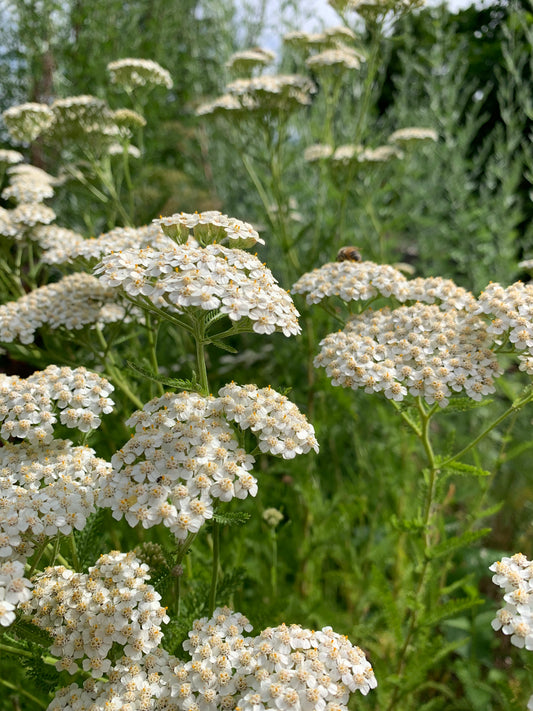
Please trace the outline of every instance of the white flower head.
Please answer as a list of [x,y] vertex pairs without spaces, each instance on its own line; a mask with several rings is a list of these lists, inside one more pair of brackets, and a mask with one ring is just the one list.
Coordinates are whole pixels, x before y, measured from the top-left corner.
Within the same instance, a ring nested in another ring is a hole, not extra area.
[[[210,244],[200,249],[194,239],[190,238],[185,245],[174,244],[162,249],[125,250],[119,253],[105,256],[95,270],[104,287],[120,287],[131,299],[138,300],[142,307],[143,300],[149,300],[161,313],[163,317],[168,313],[187,313],[189,309],[211,311],[217,309],[234,321],[247,320],[251,329],[258,333],[270,334],[278,330],[287,336],[299,334],[298,314],[290,296],[279,287],[271,272],[257,257],[239,249],[230,249],[218,244]],[[199,226],[208,233],[212,226],[212,222]],[[191,215],[190,226],[196,226],[197,216]],[[236,227],[230,223],[223,229],[230,230]],[[243,230],[237,224],[239,235]]]
[[108,397],[114,388],[106,379],[81,367],[74,369],[52,365],[42,371],[38,371],[25,379],[14,376],[0,375],[0,436],[6,441],[13,439],[25,439],[34,444],[46,444],[52,440],[53,428],[59,417],[61,423],[70,428],[77,428],[85,432],[98,427],[100,423],[100,414],[112,412],[114,402]]
[[168,89],[172,88],[173,84],[170,73],[155,61],[138,58],[125,58],[108,63],[107,67],[112,83],[116,84],[122,87],[127,91],[131,92],[140,87],[146,87],[163,86]]
[[206,211],[199,213],[177,213],[167,217],[163,217],[154,220],[153,224],[160,227],[167,236],[179,244],[185,244],[191,236],[201,247],[214,243],[225,244],[235,248],[246,249],[251,247],[258,243],[264,245],[264,241],[250,224],[228,216],[216,211]]
[[[4,543],[0,548],[0,558],[25,559],[33,550],[35,540],[51,538],[59,533],[67,535],[74,530],[82,530],[89,515],[95,512],[95,501],[99,479],[110,466],[107,462],[96,457],[93,450],[84,446],[74,447],[70,441],[54,440],[46,444],[5,444],[0,450],[0,494],[3,504],[0,514],[0,537]],[[11,545],[5,545],[11,537]],[[24,555],[18,554],[23,549]]]
[[55,664],[58,670],[65,669],[73,674],[81,667],[97,678],[111,669],[111,662],[108,655],[113,645],[120,645],[132,661],[137,661],[157,648],[162,638],[161,624],[169,621],[166,611],[159,603],[160,595],[145,581],[149,578],[147,566],[136,559],[134,553],[113,552],[102,555],[95,566],[89,568],[88,574],[76,573],[61,566],[46,568],[44,572],[35,576],[32,597],[20,605],[26,614],[32,614],[33,623],[49,632],[55,640],[50,652],[61,659]]
[[3,112],[2,117],[10,135],[16,141],[22,143],[30,143],[43,133],[50,128],[54,121],[54,115],[50,108],[45,104],[31,102],[11,107]]
[[117,301],[118,295],[114,290],[104,287],[97,278],[85,273],[76,273],[64,277],[60,281],[37,288],[19,299],[0,306],[0,341],[6,343],[18,341],[22,343],[32,343],[38,330],[42,328],[76,330],[91,326],[118,321],[125,317],[125,308]]
[[389,399],[401,402],[408,394],[423,397],[428,404],[438,403],[443,408],[454,393],[462,392],[476,401],[494,391],[494,379],[500,372],[500,367],[493,353],[489,350],[490,340],[484,321],[475,315],[450,307],[443,311],[439,306],[417,303],[412,306],[405,306],[395,309],[383,308],[377,312],[367,311],[351,319],[344,330],[329,335],[320,342],[321,350],[314,362],[316,367],[324,367],[333,385],[355,389],[362,388],[368,393],[381,392]]

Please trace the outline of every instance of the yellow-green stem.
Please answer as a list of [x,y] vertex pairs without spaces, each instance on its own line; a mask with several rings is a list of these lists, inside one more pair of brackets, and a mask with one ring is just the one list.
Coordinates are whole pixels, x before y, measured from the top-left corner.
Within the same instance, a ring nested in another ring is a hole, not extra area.
[[212,552],[213,554],[211,583],[209,597],[209,610],[208,615],[211,617],[215,608],[219,569],[220,563],[220,524],[215,520],[213,520],[212,527],[213,548]]

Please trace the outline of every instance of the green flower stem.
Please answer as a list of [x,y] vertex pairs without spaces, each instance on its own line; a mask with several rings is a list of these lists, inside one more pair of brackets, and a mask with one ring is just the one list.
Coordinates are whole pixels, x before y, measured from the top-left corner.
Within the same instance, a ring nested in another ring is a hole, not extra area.
[[279,240],[287,262],[286,266],[287,276],[289,283],[293,281],[290,271],[287,267],[292,266],[295,276],[299,276],[301,272],[300,262],[296,251],[289,237],[286,222],[286,216],[283,186],[282,151],[283,142],[285,134],[284,130],[285,126],[280,111],[278,122],[278,131],[272,149],[270,156],[270,169],[272,180],[272,193],[277,207],[276,216],[276,223],[279,233]]
[[380,262],[383,263],[386,261],[385,248],[385,233],[381,225],[378,220],[371,197],[366,203],[365,208],[366,212],[376,233],[378,239],[379,251],[378,257]]
[[[42,701],[27,691],[22,687],[17,686],[8,681],[4,679],[0,679],[0,683],[7,688],[12,690],[21,695],[29,699],[36,708],[47,709],[48,703]],[[17,706],[13,706],[13,708],[18,708]]]
[[380,63],[380,52],[381,28],[376,27],[376,30],[372,34],[370,50],[368,60],[366,63],[367,71],[363,86],[362,95],[359,105],[359,109],[354,134],[354,143],[360,143],[362,139],[368,116],[372,94],[374,87],[374,82]]
[[[421,426],[413,429],[418,435],[425,452],[428,464],[429,478],[424,506],[423,523],[425,550],[424,559],[415,591],[413,604],[408,611],[408,627],[404,642],[398,656],[398,662],[395,674],[400,680],[406,663],[409,648],[416,631],[420,614],[421,598],[425,588],[430,561],[428,554],[432,544],[431,529],[430,524],[432,519],[437,480],[439,469],[436,465],[436,461],[430,440],[430,421],[438,406],[434,405],[427,411],[422,400],[419,396],[417,400],[417,408],[420,414]],[[396,685],[386,711],[391,711],[396,708],[400,686]]]
[[460,451],[444,460],[440,464],[441,468],[450,463],[458,460],[474,447],[492,431],[493,429],[510,415],[514,414],[519,409],[520,409],[533,400],[533,392],[530,392],[525,396],[514,401],[509,408],[484,429],[479,435]]
[[43,555],[46,548],[47,548],[48,544],[47,542],[43,543],[38,549],[38,553],[29,570],[28,574],[28,578],[32,577]]
[[22,280],[22,266],[23,248],[21,244],[17,243],[16,247],[15,258],[15,277],[20,289],[22,295],[25,291]]
[[91,192],[97,199],[103,203],[108,203],[110,199],[106,195],[93,185],[83,174],[80,170],[75,170],[71,168],[67,165],[65,165],[64,168],[69,175],[75,180],[79,182]]
[[133,183],[131,177],[129,162],[130,159],[128,149],[130,143],[124,143],[123,148],[123,165],[124,177],[126,184],[128,192],[128,204],[129,214],[132,218],[134,214],[134,204]]
[[133,306],[140,307],[145,311],[153,315],[159,319],[162,318],[186,330],[191,333],[193,332],[193,328],[187,323],[177,318],[166,311],[157,309],[147,297],[142,298],[141,304],[139,299],[131,297],[127,294],[123,294],[124,298],[132,304]]
[[275,225],[275,216],[271,208],[270,201],[264,187],[251,162],[245,154],[241,151],[240,155],[244,166],[249,177],[257,191],[266,214],[271,225]]
[[32,658],[33,656],[32,652],[26,650],[22,648],[10,646],[0,642],[0,651],[11,654],[28,658]]
[[201,389],[201,394],[207,397],[209,394],[209,385],[207,376],[207,372],[205,356],[205,343],[209,340],[205,338],[205,315],[202,313],[197,316],[194,326],[194,330],[193,333],[196,346],[196,355],[197,375]]
[[[315,226],[310,253],[311,259],[311,263],[314,264],[318,256],[324,222],[324,218],[328,192],[328,166],[326,161],[320,160],[319,175],[318,196],[316,204],[315,217]],[[339,76],[333,80],[333,87],[331,91],[329,89],[332,83],[328,82],[325,88],[326,97],[325,106],[325,118],[321,140],[324,145],[334,145],[334,118],[335,110],[338,106],[339,96],[342,85],[341,77]]]
[[52,565],[59,563],[65,567],[70,568],[71,566],[70,562],[59,552],[60,536],[58,535],[53,545],[52,543],[48,543],[45,548],[45,551],[51,553],[51,561]]
[[[175,566],[182,566],[183,561],[188,551],[196,537],[198,533],[189,533],[189,534],[183,543],[177,547],[175,562]],[[175,578],[174,587],[174,608],[179,618],[179,616],[181,601],[181,575],[179,575]],[[189,575],[191,578],[191,567],[189,561],[187,566]]]
[[213,532],[212,536],[213,540],[213,551],[212,570],[211,583],[209,597],[209,605],[208,616],[211,617],[215,608],[217,587],[220,562],[220,524],[214,519],[212,524],[213,528]]
[[271,541],[272,559],[270,572],[271,584],[273,600],[276,600],[277,596],[277,577],[278,555],[277,536],[277,532],[275,528],[272,528],[270,532]]
[[408,414],[408,413],[401,409],[401,407],[396,401],[390,400],[391,403],[402,418],[406,422],[416,435],[417,437],[421,438],[422,432],[419,426]]
[[[19,647],[13,647],[0,642],[0,651],[28,658],[32,658],[33,654],[32,652]],[[42,658],[43,662],[50,665],[55,665],[59,659],[50,655],[44,655],[40,658]]]
[[100,326],[97,325],[95,329],[97,336],[102,348],[102,363],[105,369],[106,374],[110,377],[117,386],[138,409],[142,409],[144,404],[131,390],[129,386],[120,373],[120,369],[116,363],[113,355],[110,351]]
[[70,545],[70,549],[72,557],[72,564],[76,572],[81,572],[81,568],[75,539],[74,532],[71,532],[69,536]]
[[[157,334],[158,325],[154,331],[150,315],[147,311],[145,314],[145,321],[148,344],[148,352],[151,366],[155,375],[159,374],[159,369],[156,346]],[[163,395],[164,389],[162,383],[158,382],[156,386],[159,392],[159,395]]]
[[25,294],[24,289],[19,277],[11,271],[11,265],[4,259],[0,257],[0,279],[8,293],[9,297],[14,297],[17,299]]
[[[105,162],[101,164],[91,156],[88,156],[92,168],[104,187],[108,192],[113,202],[114,207],[120,215],[126,226],[133,226],[131,218],[121,201],[113,179],[109,159],[108,157]],[[110,225],[109,227],[114,226],[114,219]]]

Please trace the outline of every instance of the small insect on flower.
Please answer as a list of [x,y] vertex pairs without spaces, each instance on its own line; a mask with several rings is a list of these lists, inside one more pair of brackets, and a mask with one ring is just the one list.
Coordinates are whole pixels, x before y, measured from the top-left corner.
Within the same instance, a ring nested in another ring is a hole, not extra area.
[[343,246],[338,252],[336,258],[336,262],[351,261],[362,261],[362,257],[360,252],[358,248],[354,246]]

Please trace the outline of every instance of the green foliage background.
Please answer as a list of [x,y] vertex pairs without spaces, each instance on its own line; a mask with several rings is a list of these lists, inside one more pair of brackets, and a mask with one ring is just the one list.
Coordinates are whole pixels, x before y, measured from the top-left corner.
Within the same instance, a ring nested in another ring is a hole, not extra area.
[[[365,111],[361,106],[361,85],[347,78],[332,110],[336,143],[382,144],[394,129],[416,125],[434,127],[440,139],[400,161],[360,173],[323,176],[302,160],[305,147],[321,139],[327,116],[326,88],[321,83],[313,107],[293,117],[275,176],[257,124],[229,126],[197,119],[194,112],[203,99],[220,94],[229,76],[223,64],[233,51],[256,39],[261,27],[251,15],[242,20],[232,3],[210,0],[53,1],[4,0],[0,5],[0,111],[22,100],[47,102],[57,97],[87,93],[107,98],[113,108],[124,106],[124,98],[110,87],[105,69],[108,62],[126,56],[151,58],[169,70],[176,84],[169,94],[156,90],[146,107],[145,155],[134,175],[134,224],[145,224],[161,213],[214,209],[262,225],[267,246],[260,252],[286,289],[304,272],[334,259],[339,246],[356,243],[367,260],[410,263],[417,274],[446,276],[477,293],[491,280],[508,284],[523,276],[517,262],[533,255],[531,222],[532,16],[528,5],[500,4],[453,13],[441,6],[405,16],[384,38],[363,37],[379,53],[376,74],[368,79]],[[415,513],[424,494],[420,446],[387,403],[375,396],[333,388],[325,376],[309,367],[319,340],[336,327],[329,315],[313,313],[297,297],[304,333],[297,340],[246,334],[234,342],[240,354],[210,351],[209,371],[213,393],[228,379],[290,389],[290,395],[314,424],[322,451],[291,462],[261,459],[259,497],[230,506],[229,511],[251,514],[245,525],[227,525],[223,530],[220,599],[249,615],[256,629],[285,620],[317,627],[331,625],[367,650],[385,690],[356,703],[358,708],[384,709],[394,691],[394,658],[405,634],[404,620],[418,566],[409,553],[419,527]],[[531,692],[524,657],[489,628],[497,605],[487,569],[496,558],[520,550],[531,558],[533,482],[531,475],[531,415],[519,413],[466,458],[473,470],[491,470],[490,477],[468,476],[472,471],[452,471],[446,481],[446,534],[469,529],[472,537],[444,553],[449,587],[428,592],[436,607],[403,674],[410,684],[403,686],[397,709],[523,709]],[[204,613],[213,538],[207,531],[187,559],[184,600],[177,627],[165,635],[173,652],[194,618]],[[135,532],[101,514],[79,542],[88,567],[102,550],[148,541],[171,547],[163,532]],[[88,195],[67,181],[53,203],[64,225],[93,235],[107,228]],[[485,423],[487,405],[443,415],[433,433],[444,454],[459,450]],[[258,196],[242,156],[261,167],[267,197],[289,212],[289,197],[299,215],[284,245],[277,240],[276,227]],[[162,371],[180,377],[189,367],[184,339],[163,328],[159,337]],[[107,419],[92,445],[105,457],[128,436],[123,421],[132,409],[128,404]],[[53,174],[62,171],[56,155],[38,140],[27,157]],[[45,684],[56,685],[55,674],[35,659],[27,692],[37,697]],[[503,412],[525,383],[511,368],[513,379],[499,390],[491,407]],[[0,709],[31,708],[31,703],[14,688],[1,696]],[[305,71],[302,56],[285,49],[280,59],[282,71]],[[284,521],[273,533],[260,516],[270,506],[283,512]],[[2,661],[7,690],[20,671],[16,658]],[[144,401],[153,395],[152,384],[130,372]],[[161,590],[168,589],[170,572],[163,563],[155,576]],[[14,373],[19,367],[14,350],[4,363]],[[136,363],[147,367],[141,336]],[[339,204],[344,199],[347,209],[339,225]]]

